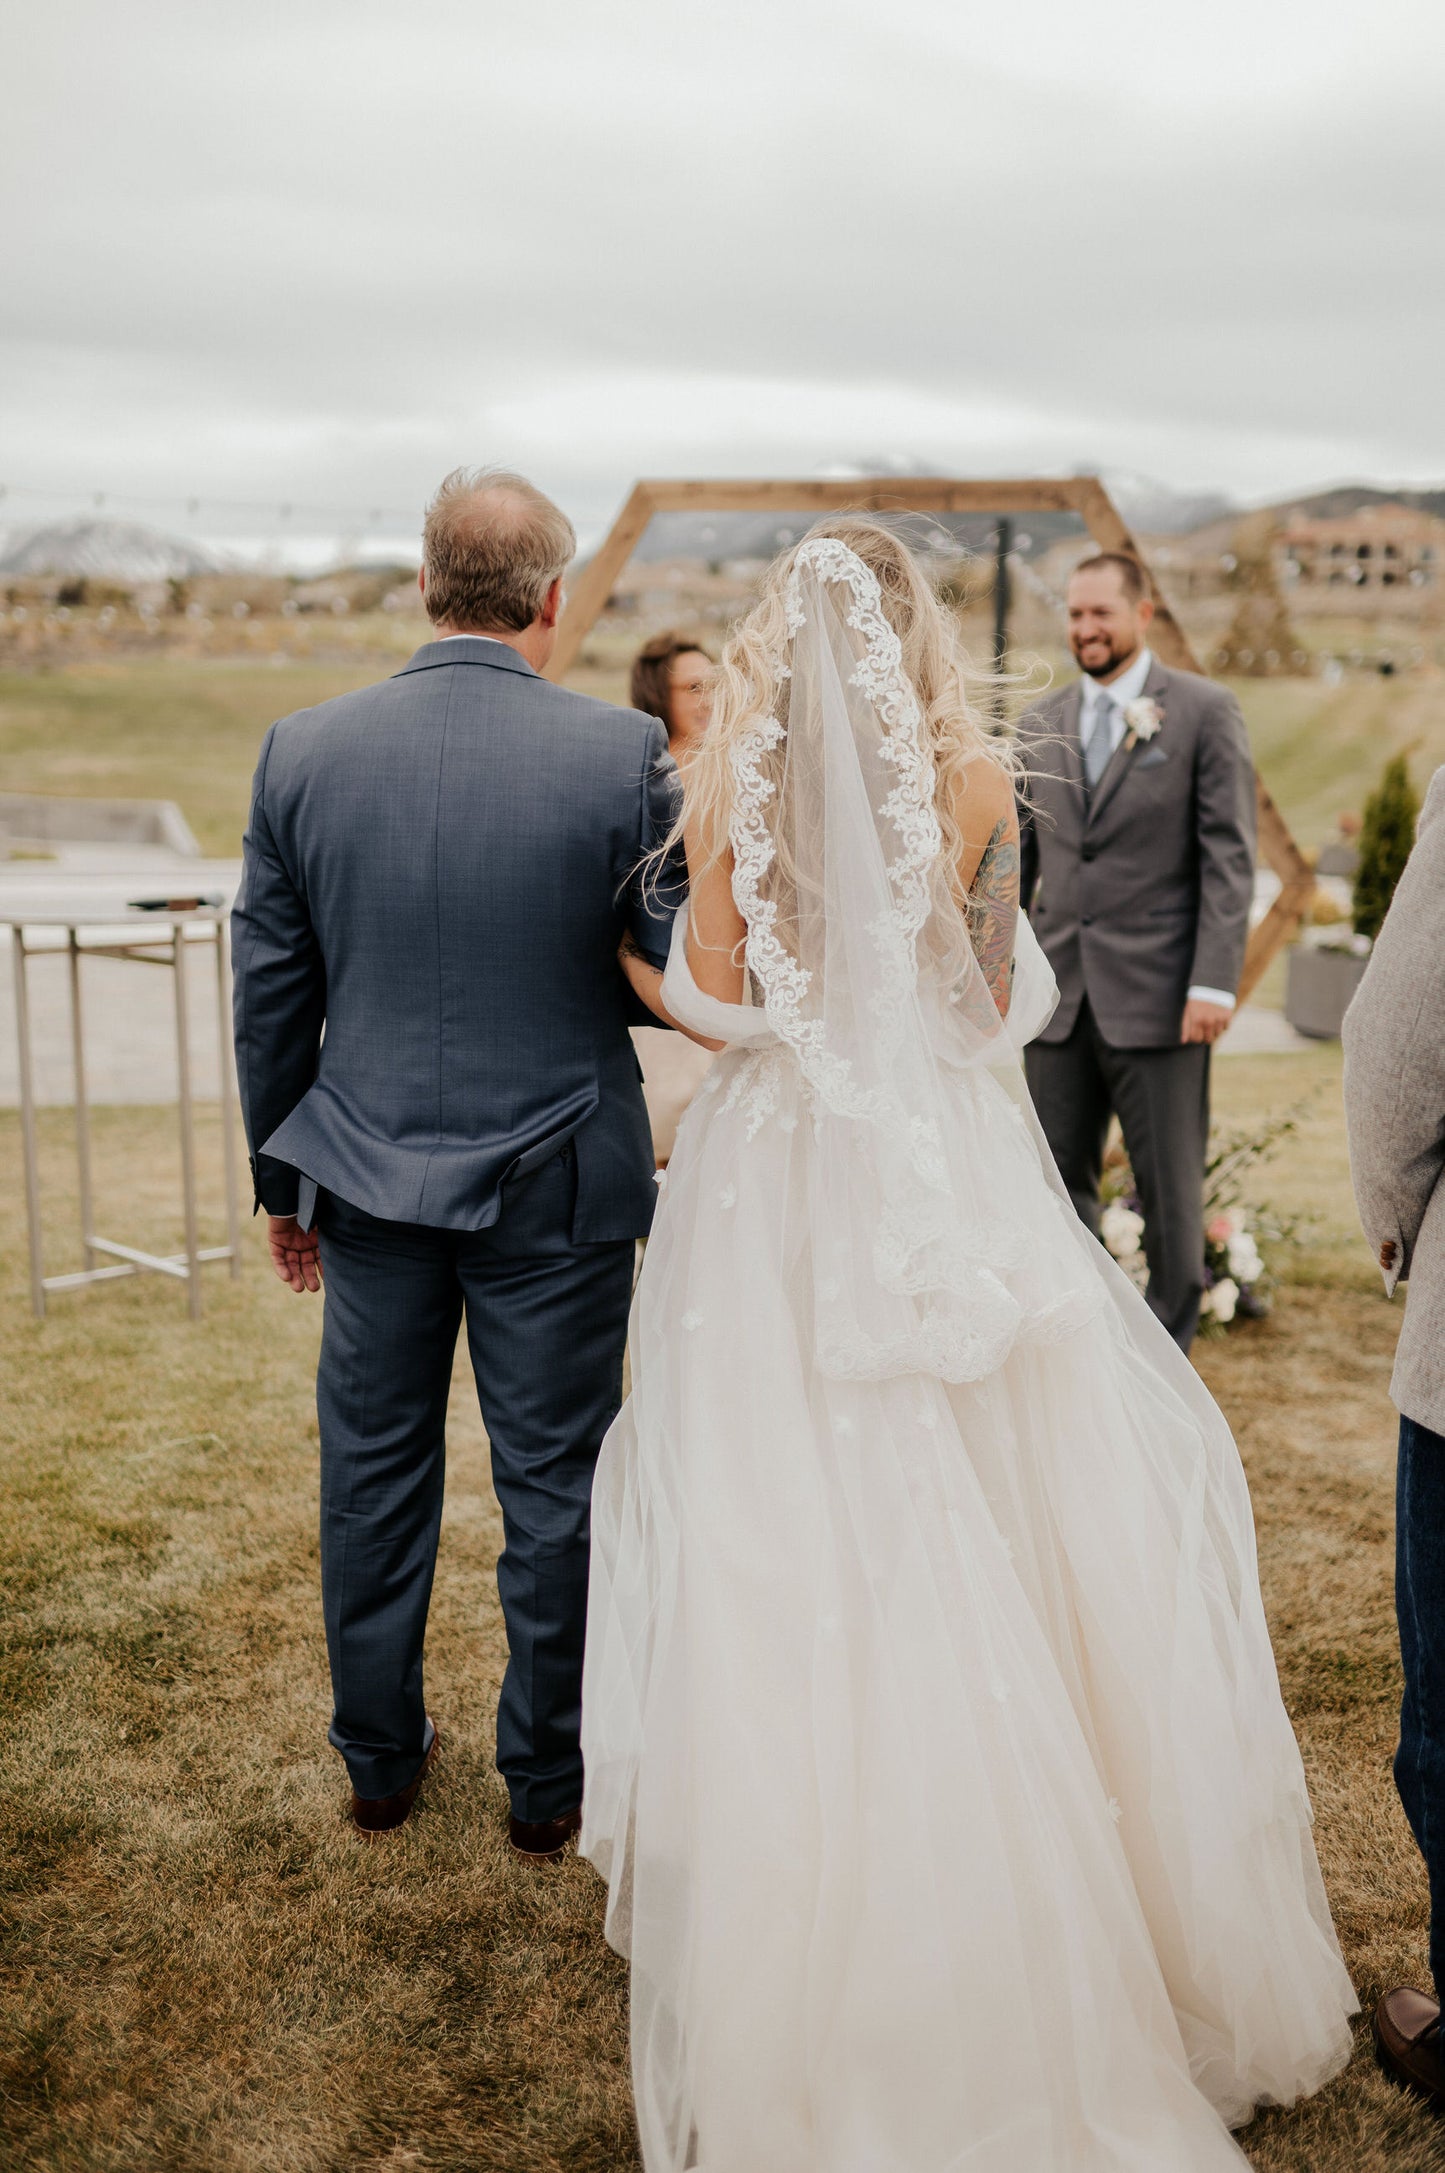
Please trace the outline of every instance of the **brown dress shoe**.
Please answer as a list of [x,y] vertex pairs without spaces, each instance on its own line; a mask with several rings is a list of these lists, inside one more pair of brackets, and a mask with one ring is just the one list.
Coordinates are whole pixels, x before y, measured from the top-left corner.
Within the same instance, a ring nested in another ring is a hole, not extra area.
[[409,1817],[424,1780],[436,1757],[439,1745],[439,1734],[433,1721],[432,1741],[421,1766],[411,1782],[398,1793],[379,1799],[365,1799],[353,1792],[350,1815],[355,1826],[369,1838],[399,1828]]
[[1440,2006],[1437,2000],[1405,1986],[1389,1992],[1379,2002],[1374,2014],[1373,2034],[1376,2057],[1384,2073],[1399,2086],[1424,2099],[1435,2113],[1445,2115],[1445,2059],[1442,2055],[1440,2036]]
[[560,1860],[564,1855],[568,1844],[579,1831],[582,1823],[582,1811],[578,1808],[553,1819],[537,1822],[525,1822],[513,1816],[510,1821],[509,1838],[514,1850],[529,1861],[539,1862]]

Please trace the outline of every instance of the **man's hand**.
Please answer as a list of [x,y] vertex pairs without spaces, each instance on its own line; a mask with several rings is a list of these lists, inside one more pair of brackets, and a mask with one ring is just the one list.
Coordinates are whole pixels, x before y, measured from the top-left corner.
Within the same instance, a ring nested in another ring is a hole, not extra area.
[[1192,998],[1186,1002],[1180,1037],[1182,1044],[1202,1043],[1211,1045],[1222,1035],[1236,1014],[1232,1008]]
[[323,1276],[317,1229],[303,1232],[294,1216],[268,1216],[268,1241],[273,1267],[278,1277],[297,1293],[320,1291]]

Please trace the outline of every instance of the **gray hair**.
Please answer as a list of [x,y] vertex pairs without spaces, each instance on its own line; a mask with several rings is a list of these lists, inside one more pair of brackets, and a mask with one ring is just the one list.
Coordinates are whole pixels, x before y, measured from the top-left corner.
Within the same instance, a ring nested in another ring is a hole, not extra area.
[[427,510],[424,529],[425,605],[431,620],[465,629],[520,631],[536,619],[550,587],[564,572],[576,551],[576,533],[566,515],[524,477],[503,469],[457,467],[444,479]]

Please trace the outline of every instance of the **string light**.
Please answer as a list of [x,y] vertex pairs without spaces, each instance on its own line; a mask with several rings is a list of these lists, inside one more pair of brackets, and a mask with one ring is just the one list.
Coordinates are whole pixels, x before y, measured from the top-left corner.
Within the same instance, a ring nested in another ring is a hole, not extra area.
[[161,513],[182,511],[194,519],[205,505],[211,518],[233,514],[251,514],[289,523],[297,517],[329,526],[367,526],[398,525],[412,532],[420,527],[420,507],[404,509],[373,506],[307,504],[207,496],[204,501],[195,494],[158,495],[70,488],[44,488],[24,484],[0,483],[0,499],[35,499],[59,504],[88,502],[98,511],[108,506],[142,508]]

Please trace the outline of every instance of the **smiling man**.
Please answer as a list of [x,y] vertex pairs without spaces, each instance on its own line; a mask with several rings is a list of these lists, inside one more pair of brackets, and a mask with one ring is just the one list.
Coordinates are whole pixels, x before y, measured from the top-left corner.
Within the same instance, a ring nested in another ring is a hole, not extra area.
[[1233,696],[1206,678],[1164,668],[1146,645],[1153,609],[1140,565],[1123,554],[1101,553],[1082,561],[1070,580],[1067,598],[1070,644],[1083,676],[1045,699],[1021,723],[1022,902],[1060,983],[1059,1008],[1025,1057],[1029,1087],[1061,1174],[1081,1218],[1097,1235],[1104,1147],[1111,1116],[1118,1114],[1142,1201],[1149,1304],[1186,1351],[1197,1328],[1204,1276],[1203,1177],[1208,1134],[1210,1049],[1232,1017],[1246,942],[1254,873],[1255,785],[1243,720]]

